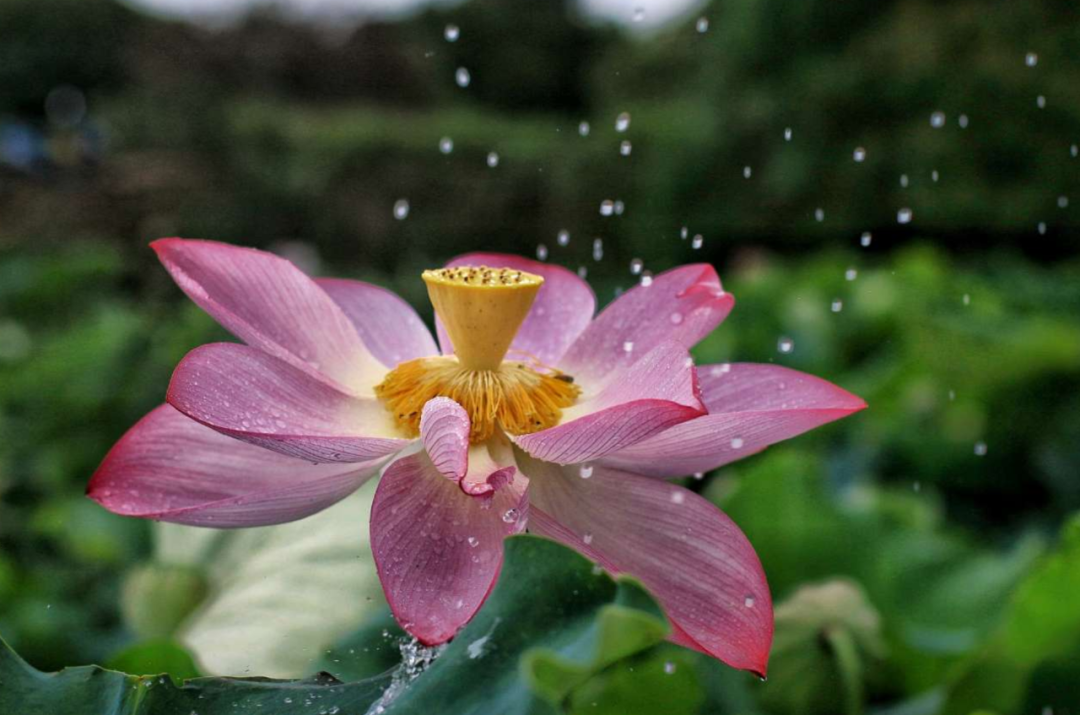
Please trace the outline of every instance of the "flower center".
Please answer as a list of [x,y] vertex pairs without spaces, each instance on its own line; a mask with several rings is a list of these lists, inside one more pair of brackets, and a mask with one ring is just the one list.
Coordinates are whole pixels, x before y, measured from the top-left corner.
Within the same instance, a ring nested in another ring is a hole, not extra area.
[[486,441],[499,428],[513,435],[530,433],[557,425],[563,409],[573,404],[581,392],[570,376],[531,361],[503,360],[544,279],[539,276],[514,269],[480,267],[447,268],[423,272],[432,304],[452,342],[456,355],[416,359],[396,366],[374,390],[407,434],[417,436],[422,408],[432,398],[442,396],[455,400],[468,412],[471,422],[470,443]]

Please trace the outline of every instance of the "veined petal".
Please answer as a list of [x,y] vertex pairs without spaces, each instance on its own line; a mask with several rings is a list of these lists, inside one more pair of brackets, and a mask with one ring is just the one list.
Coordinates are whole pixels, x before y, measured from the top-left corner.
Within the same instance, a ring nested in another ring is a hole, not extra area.
[[161,405],[138,422],[113,447],[90,481],[87,495],[114,513],[190,525],[220,528],[253,527],[293,521],[321,511],[349,495],[378,471],[381,461],[358,464],[332,464],[314,465],[227,437],[187,417],[168,405]]
[[420,432],[424,448],[436,469],[444,476],[458,482],[465,477],[469,466],[469,437],[471,424],[467,412],[454,400],[444,397],[437,397],[424,404],[420,422]]
[[746,537],[732,521],[711,503],[689,490],[635,474],[596,466],[589,479],[581,479],[575,466],[564,467],[527,460],[520,465],[530,478],[532,509],[529,530],[563,542],[595,560],[611,573],[627,573],[639,579],[660,602],[676,629],[671,639],[716,657],[731,666],[765,675],[773,631],[773,618],[770,594],[758,557]]
[[515,483],[505,484],[488,497],[467,496],[459,487],[441,474],[423,452],[401,458],[387,468],[377,488],[372,509],[371,542],[379,576],[394,616],[410,634],[429,646],[447,641],[475,614],[489,593],[502,566],[502,538],[524,530],[528,511],[525,491]]
[[324,290],[349,318],[367,349],[387,368],[392,368],[401,363],[413,359],[437,355],[439,350],[423,321],[413,308],[404,300],[391,291],[368,283],[355,280],[316,278],[317,285]]
[[154,241],[151,245],[180,288],[195,302],[228,330],[245,342],[317,378],[358,394],[368,394],[386,371],[367,349],[342,309],[311,279],[290,262],[267,252],[210,241],[171,238]]
[[[491,267],[504,267],[540,275],[544,280],[531,309],[511,344],[509,358],[513,359],[523,354],[534,357],[543,365],[555,366],[566,350],[588,325],[595,310],[595,297],[590,286],[573,272],[561,266],[535,261],[512,255],[492,253],[471,253],[456,258],[447,263],[448,267],[485,265]],[[453,347],[441,324],[436,320],[440,346],[445,354],[453,353]]]
[[611,466],[653,476],[672,477],[708,471],[762,450],[768,446],[863,409],[867,406],[862,399],[822,379],[781,366],[745,364],[700,366],[698,372],[704,401],[710,413],[675,426],[639,443],[605,457],[602,462]]
[[362,462],[386,456],[405,447],[410,441],[398,437],[388,413],[379,401],[346,395],[300,370],[257,349],[240,344],[218,343],[199,347],[189,353],[175,369],[167,394],[168,402],[186,415],[222,433],[291,456],[315,462]]
[[664,430],[702,415],[706,410],[700,401],[692,362],[686,349],[674,342],[660,343],[645,356],[617,370],[595,394],[586,393],[583,401],[564,411],[562,422],[555,427],[513,438],[517,445],[536,458],[561,464],[569,464],[587,461],[630,447]]
[[558,367],[580,379],[602,380],[619,366],[646,354],[661,342],[673,341],[688,349],[692,347],[724,320],[734,305],[734,297],[724,291],[714,268],[706,264],[695,264],[672,269],[654,277],[650,285],[638,285],[623,294],[603,310],[566,352]]

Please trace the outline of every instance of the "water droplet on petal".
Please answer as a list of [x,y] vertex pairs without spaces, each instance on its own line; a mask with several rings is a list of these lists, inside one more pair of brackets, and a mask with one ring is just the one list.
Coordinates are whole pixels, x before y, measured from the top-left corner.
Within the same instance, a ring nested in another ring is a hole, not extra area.
[[747,608],[751,608],[755,606],[756,601],[753,596],[747,595],[744,599],[744,606]]

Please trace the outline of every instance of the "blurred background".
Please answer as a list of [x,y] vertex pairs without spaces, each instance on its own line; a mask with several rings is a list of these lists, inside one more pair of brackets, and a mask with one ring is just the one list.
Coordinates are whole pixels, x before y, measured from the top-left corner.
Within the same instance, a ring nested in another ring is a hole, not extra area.
[[[394,288],[431,318],[418,273],[466,250],[503,250],[560,263],[586,274],[603,304],[648,274],[690,261],[711,261],[738,302],[730,319],[696,351],[701,362],[770,361],[818,374],[868,399],[870,410],[694,481],[741,525],[759,551],[780,609],[770,683],[702,665],[663,712],[842,712],[837,694],[856,683],[858,704],[882,713],[966,712],[991,702],[999,712],[1080,712],[1080,529],[1067,525],[1080,508],[1080,11],[1072,0],[847,0],[652,0],[301,1],[264,4],[170,0],[0,0],[0,635],[39,669],[107,661],[149,637],[168,636],[211,587],[195,565],[157,593],[185,593],[173,617],[140,619],[130,594],[156,558],[151,525],[110,515],[83,497],[86,481],[114,440],[163,398],[171,369],[188,350],[223,334],[175,288],[146,245],[162,235],[210,238],[278,251],[314,274],[357,277]],[[819,634],[838,627],[852,630],[860,664],[854,677]],[[610,712],[645,712],[642,697],[622,694]]]

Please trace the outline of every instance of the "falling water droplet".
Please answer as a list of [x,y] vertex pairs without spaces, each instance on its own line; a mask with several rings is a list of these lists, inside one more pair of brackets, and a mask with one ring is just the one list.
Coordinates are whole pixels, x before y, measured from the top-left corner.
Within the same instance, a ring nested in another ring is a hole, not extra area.
[[567,246],[570,241],[570,232],[564,229],[557,232],[557,242],[559,246]]
[[969,124],[969,117],[965,114],[961,114],[958,118],[958,124],[961,129],[966,129]]
[[897,219],[898,223],[902,224],[906,224],[910,223],[913,217],[913,211],[909,208],[905,207],[898,210]]
[[540,244],[537,246],[536,253],[537,259],[541,261],[545,261],[548,256],[548,247],[544,244]]
[[599,207],[599,211],[600,215],[605,216],[611,216],[614,212],[614,202],[610,200],[604,199],[601,203]]
[[941,111],[934,111],[930,117],[930,124],[932,128],[938,129],[944,127],[946,120],[946,115]]
[[617,132],[625,132],[629,127],[631,119],[629,112],[623,112],[616,117],[615,128]]
[[486,160],[487,166],[491,168],[495,168],[499,165],[500,159],[499,154],[493,151],[488,153]]
[[866,149],[863,147],[856,147],[853,152],[853,158],[855,162],[860,163],[864,162],[866,158]]
[[872,241],[872,232],[863,232],[860,237],[860,245],[865,248],[870,246]]
[[909,185],[909,178],[907,174],[901,174],[899,181],[901,187],[906,189]]
[[1044,109],[1046,106],[1046,97],[1043,95],[1038,95],[1036,99],[1036,104],[1039,109]]
[[676,663],[670,661],[666,661],[664,665],[664,673],[670,675],[675,673],[677,669]]
[[1047,224],[1044,222],[1039,222],[1037,226],[1037,230],[1040,235],[1045,235],[1047,230]]
[[584,137],[589,135],[590,131],[590,125],[588,121],[581,121],[578,126],[578,132],[580,136]]
[[985,456],[988,451],[988,445],[984,442],[977,442],[974,447],[974,454],[977,456]]
[[742,173],[745,180],[746,179],[750,179],[752,175],[752,166],[744,166]]
[[793,137],[793,129],[790,127],[786,127],[783,132],[784,140],[790,142]]
[[845,272],[845,279],[848,281],[853,281],[857,279],[858,273],[857,269],[854,267],[849,267]]
[[817,208],[814,213],[814,217],[817,222],[823,222],[825,217],[825,213],[823,208]]
[[843,303],[841,299],[837,298],[832,301],[831,306],[831,311],[835,313],[841,312],[843,308]]
[[791,353],[794,347],[794,343],[792,339],[788,337],[779,337],[777,345],[779,352],[786,354]]
[[632,143],[628,140],[623,140],[620,145],[620,154],[623,156],[630,156],[632,151]]
[[410,210],[410,205],[407,199],[400,199],[393,205],[393,214],[396,219],[401,220],[405,219],[408,215]]
[[691,248],[695,250],[700,249],[703,245],[704,240],[702,234],[696,234],[691,241]]
[[601,238],[595,238],[593,241],[592,254],[594,261],[599,262],[603,257],[603,243]]
[[1034,52],[1028,52],[1025,56],[1025,65],[1028,67],[1033,67],[1037,66],[1038,62],[1038,55]]
[[589,479],[593,475],[594,467],[589,464],[582,464],[579,468],[579,475],[581,479]]
[[453,150],[454,145],[453,140],[449,137],[442,137],[439,142],[439,149],[442,154],[450,154]]
[[457,85],[462,88],[468,87],[471,81],[471,75],[468,69],[459,66],[455,73],[455,80]]
[[696,31],[699,33],[704,33],[708,31],[709,27],[709,22],[708,18],[703,16],[699,18],[696,23]]

